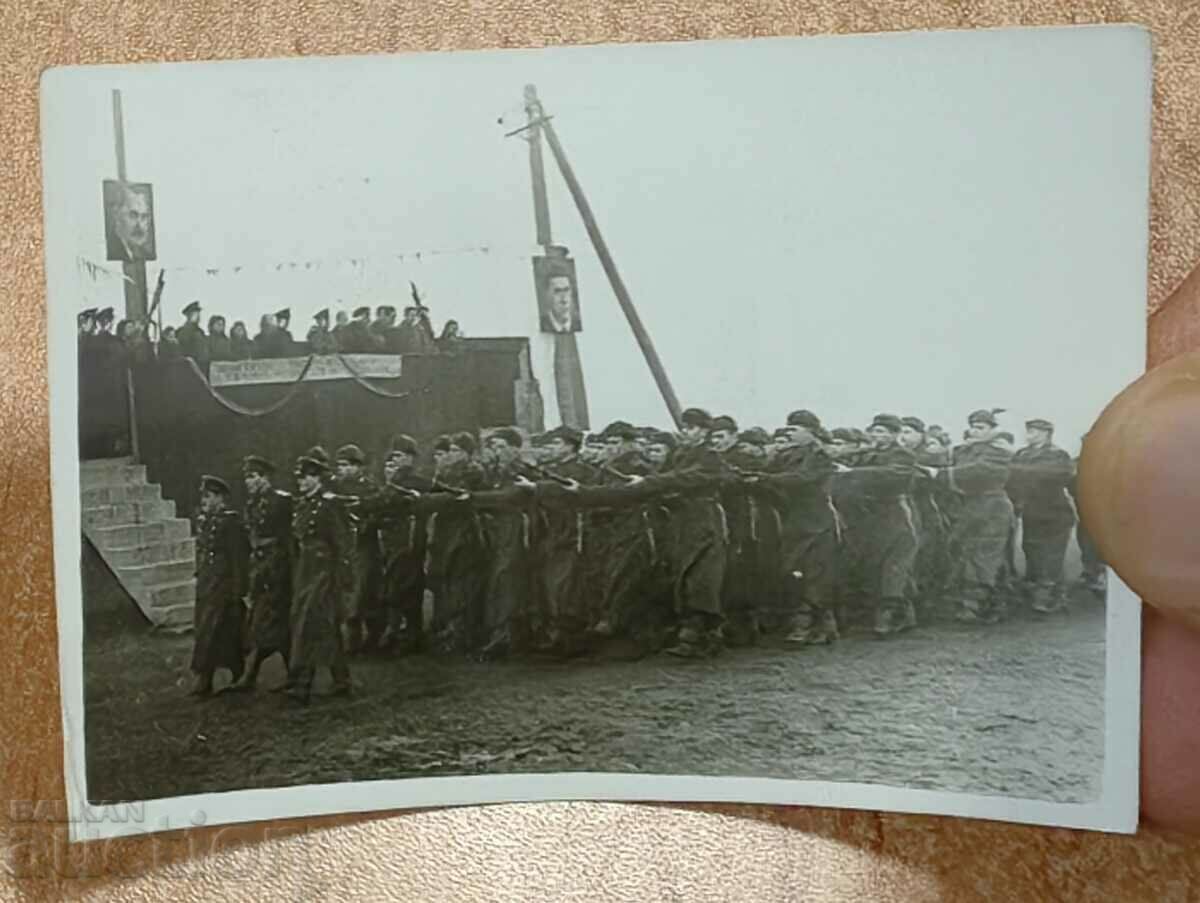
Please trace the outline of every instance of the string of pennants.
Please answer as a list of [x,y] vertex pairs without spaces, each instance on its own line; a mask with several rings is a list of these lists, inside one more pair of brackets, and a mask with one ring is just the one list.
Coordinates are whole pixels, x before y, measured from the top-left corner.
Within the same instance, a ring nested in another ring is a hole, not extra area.
[[[308,271],[348,268],[362,275],[369,268],[379,268],[398,263],[421,263],[427,260],[446,256],[479,255],[527,261],[542,250],[536,246],[519,247],[505,247],[489,244],[482,244],[451,248],[431,249],[357,257],[322,258],[267,262],[225,264],[220,266],[196,265],[167,266],[161,267],[168,273],[202,273],[209,277],[236,275],[245,271],[258,273]],[[97,262],[81,256],[76,259],[80,272],[94,282],[104,279],[132,281],[123,271],[120,264]],[[157,265],[155,261],[148,261],[147,266],[152,268]]]

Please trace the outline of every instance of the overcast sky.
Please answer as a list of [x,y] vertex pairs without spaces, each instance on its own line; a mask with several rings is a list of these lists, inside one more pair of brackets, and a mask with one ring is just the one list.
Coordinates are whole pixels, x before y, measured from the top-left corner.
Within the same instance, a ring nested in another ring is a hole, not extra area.
[[[159,264],[167,270],[166,323],[191,300],[252,326],[263,312],[290,305],[297,339],[320,307],[405,302],[410,278],[425,292],[436,325],[456,317],[469,335],[537,335],[531,267],[534,233],[526,144],[503,133],[522,124],[521,88],[535,82],[681,400],[771,427],[797,406],[813,408],[831,425],[865,425],[877,411],[914,414],[961,431],[966,413],[978,407],[1007,407],[1012,428],[1035,415],[1059,422],[1061,443],[1072,450],[1105,402],[1138,372],[1144,359],[1150,42],[1138,29],[1085,28],[400,56],[59,71],[48,80],[45,101],[47,208],[60,212],[50,266],[75,269],[75,256],[105,263],[101,180],[115,176],[110,90],[123,90],[129,179],[154,183]],[[593,421],[670,422],[565,188],[547,152],[553,236],[577,257],[584,331],[580,339]],[[82,274],[61,313],[123,301],[119,281]],[[552,375],[540,350],[534,359],[553,424]]]

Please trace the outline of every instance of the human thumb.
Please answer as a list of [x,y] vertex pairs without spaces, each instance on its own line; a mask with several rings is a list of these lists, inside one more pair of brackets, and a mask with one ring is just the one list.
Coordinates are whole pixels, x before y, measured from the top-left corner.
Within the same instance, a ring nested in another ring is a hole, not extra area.
[[1141,767],[1141,804],[1144,818],[1161,826],[1200,833],[1200,668],[1200,353],[1178,356],[1141,377],[1110,404],[1085,439],[1079,465],[1079,502],[1084,524],[1113,570],[1147,603],[1143,625]]
[[1084,440],[1079,467],[1079,503],[1085,525],[1101,551],[1104,559],[1145,601],[1171,618],[1200,629],[1200,352],[1179,356],[1145,374],[1112,401]]

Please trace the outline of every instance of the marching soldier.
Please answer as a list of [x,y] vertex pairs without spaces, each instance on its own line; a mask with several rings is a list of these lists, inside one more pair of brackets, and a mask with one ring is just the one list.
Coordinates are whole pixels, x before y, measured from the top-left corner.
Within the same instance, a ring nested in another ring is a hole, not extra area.
[[1065,606],[1063,575],[1065,553],[1075,522],[1075,512],[1067,491],[1075,472],[1071,458],[1066,451],[1053,445],[1053,424],[1043,418],[1026,421],[1027,445],[1013,455],[1007,489],[1022,526],[1022,547],[1026,562],[1026,581],[1032,593],[1032,607],[1038,612],[1051,613]]
[[[518,457],[525,441],[520,433],[508,426],[494,431],[486,439],[486,487],[494,493],[485,499],[477,497],[478,506],[487,509],[482,516],[487,539],[489,567],[484,595],[483,628],[484,645],[480,652],[481,657],[488,659],[504,656],[515,647],[521,648],[528,644],[530,627],[527,600],[533,587],[528,566],[532,522],[528,502],[532,501],[532,483],[522,476],[523,464]],[[513,492],[519,482],[524,491]]]
[[860,562],[868,596],[875,604],[874,631],[877,636],[884,637],[915,627],[916,619],[912,598],[918,539],[911,502],[916,456],[897,442],[903,425],[898,417],[888,414],[878,414],[867,431],[874,445],[873,451],[858,455],[847,479],[859,504],[856,528],[859,535]]
[[674,533],[671,565],[679,627],[675,645],[665,650],[668,654],[685,658],[700,658],[719,654],[724,647],[721,596],[727,560],[728,529],[718,492],[719,483],[728,476],[728,471],[721,459],[707,444],[712,416],[701,408],[689,408],[682,413],[680,440],[660,474],[632,477],[632,485],[644,484],[642,490],[661,495],[670,514]]
[[789,413],[786,426],[777,431],[775,441],[778,450],[763,475],[750,478],[761,489],[780,516],[778,570],[772,575],[777,582],[778,599],[784,611],[786,642],[797,645],[827,644],[838,640],[839,630],[833,606],[837,529],[836,516],[831,501],[832,479],[836,466],[816,437],[822,429],[818,416],[806,409]]
[[[755,612],[755,620],[759,634],[773,632],[779,627],[781,566],[780,560],[782,517],[773,500],[751,486],[746,493],[749,505],[747,529],[750,541],[741,547],[747,556],[745,569],[749,576],[749,591]],[[752,472],[769,470],[776,454],[768,450],[773,446],[773,438],[764,428],[753,427],[739,433],[737,444],[726,461],[739,470]]]
[[243,460],[243,473],[247,496],[245,521],[249,536],[249,597],[250,608],[249,629],[251,648],[248,667],[242,679],[229,688],[234,691],[254,690],[262,664],[275,653],[280,654],[287,669],[290,642],[289,613],[291,602],[291,571],[290,538],[292,518],[292,496],[272,486],[275,464],[260,456],[250,455]]
[[230,487],[217,476],[204,475],[200,484],[200,511],[197,521],[197,571],[196,599],[193,617],[194,644],[190,667],[196,677],[190,695],[205,696],[212,692],[215,672],[223,667],[230,670],[234,684],[241,679],[243,671],[242,642],[243,598],[246,593],[246,540],[239,514],[228,506]]
[[1006,449],[992,441],[997,431],[996,410],[979,410],[969,414],[967,437],[962,445],[955,448],[946,475],[950,485],[962,497],[950,542],[955,552],[953,584],[960,595],[958,619],[965,622],[995,623],[1004,615],[1004,602],[996,593],[996,581],[1004,566],[1013,515],[1012,503],[1005,490],[1008,479],[1011,456]]
[[581,446],[579,456],[580,460],[586,463],[598,465],[604,461],[605,457],[604,447],[605,443],[603,438],[597,433],[591,433],[585,436],[583,444]]
[[291,635],[289,662],[291,666],[287,691],[289,698],[302,703],[308,703],[317,668],[329,667],[335,696],[351,693],[350,671],[345,662],[340,617],[351,558],[346,547],[346,532],[337,496],[325,491],[324,484],[329,477],[329,465],[319,457],[303,456],[297,461],[296,473],[299,491],[293,506],[292,528],[293,594],[289,618]]
[[[613,636],[635,619],[644,603],[647,579],[654,560],[646,512],[639,500],[618,496],[613,504],[601,506],[588,512],[585,551],[587,565],[588,633],[593,641]],[[618,420],[606,426],[601,435],[605,443],[599,471],[592,482],[605,486],[625,486],[628,478],[649,475],[650,466],[644,454],[638,447],[639,431],[629,423]]]
[[[721,491],[721,502],[725,510],[729,537],[728,557],[722,599],[726,618],[725,637],[730,646],[755,645],[760,631],[756,608],[762,602],[761,571],[757,557],[759,506],[747,482],[732,481]],[[762,461],[758,455],[745,456],[739,449],[739,429],[732,416],[722,415],[714,418],[708,444],[734,473],[748,474],[761,469]]]
[[842,427],[830,430],[830,439],[826,446],[826,451],[836,461],[849,463],[858,452],[857,440],[852,430]]
[[664,467],[677,443],[676,437],[671,433],[659,430],[655,430],[647,434],[643,458],[650,473],[657,473]]
[[[386,614],[379,610],[378,579],[378,537],[371,533],[369,525],[361,519],[352,520],[352,537],[347,551],[350,557],[350,568],[345,584],[347,594],[343,601],[342,616],[346,633],[346,650],[350,655],[376,645],[386,625]],[[354,504],[372,496],[376,491],[375,483],[365,471],[365,454],[356,444],[346,444],[335,452],[336,477],[334,487],[336,493],[351,502],[351,511]]]
[[570,487],[586,485],[595,478],[595,469],[579,460],[582,433],[569,427],[561,426],[534,439],[540,474],[537,483],[538,496],[537,523],[534,558],[538,576],[536,632],[540,638],[540,649],[568,658],[582,650],[580,641],[588,625],[584,591],[584,547],[588,534],[585,513],[570,502]]
[[927,430],[921,418],[910,416],[902,418],[898,444],[912,453],[918,466],[914,471],[911,500],[914,526],[916,530],[918,545],[914,569],[914,586],[922,605],[927,608],[942,588],[946,570],[945,563],[948,524],[938,502],[937,475],[948,462],[945,455],[927,448]]
[[471,493],[484,489],[485,477],[483,469],[474,459],[476,444],[472,434],[465,432],[439,438],[434,445],[433,495],[429,500],[427,578],[434,593],[434,630],[439,647],[444,651],[467,651],[476,639],[488,567],[486,541],[480,517],[470,504]]
[[420,501],[432,488],[430,481],[418,475],[415,469],[418,445],[412,437],[402,434],[393,438],[384,466],[385,482],[379,496],[381,510],[377,526],[381,560],[381,581],[383,606],[387,615],[387,626],[379,640],[379,648],[393,648],[402,653],[421,651],[424,647],[425,532]]

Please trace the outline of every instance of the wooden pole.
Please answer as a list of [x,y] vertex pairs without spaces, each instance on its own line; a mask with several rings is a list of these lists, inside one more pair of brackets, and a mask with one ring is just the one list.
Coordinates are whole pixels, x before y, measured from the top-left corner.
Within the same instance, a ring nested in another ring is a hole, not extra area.
[[552,244],[550,217],[544,171],[541,133],[539,122],[542,117],[542,113],[534,85],[527,85],[524,90],[525,107],[529,124],[527,140],[529,144],[531,177],[535,215],[537,243],[546,249]]
[[[146,267],[144,261],[127,261],[122,264],[124,277],[125,318],[146,320],[147,315],[147,300]],[[122,95],[119,89],[112,89],[112,103],[115,151],[118,180],[123,183],[127,181],[125,138],[123,120]],[[127,368],[125,374],[126,401],[128,412],[128,425],[131,455],[134,461],[140,461],[139,433],[137,426],[135,388],[131,369]]]
[[[147,300],[146,269],[144,261],[127,261],[122,264],[124,276],[125,315],[127,319],[145,320],[147,316]],[[125,141],[121,92],[115,88],[112,93],[114,137],[118,180],[123,183],[127,181]]]
[[580,214],[590,239],[618,301],[651,371],[660,392],[677,428],[682,426],[680,404],[650,337],[640,318],[603,237],[581,186],[568,160],[551,123],[543,116],[540,126]]
[[[553,345],[553,367],[555,391],[560,424],[586,431],[591,427],[581,359],[575,333],[555,333],[549,338]],[[537,241],[547,255],[551,253],[563,253],[563,249],[556,249],[553,245],[542,149],[541,124],[544,116],[534,85],[526,85],[524,91],[525,108],[527,116],[526,138],[530,151],[530,166]]]
[[126,162],[121,91],[113,88],[112,95],[114,133],[118,181],[126,182]]

